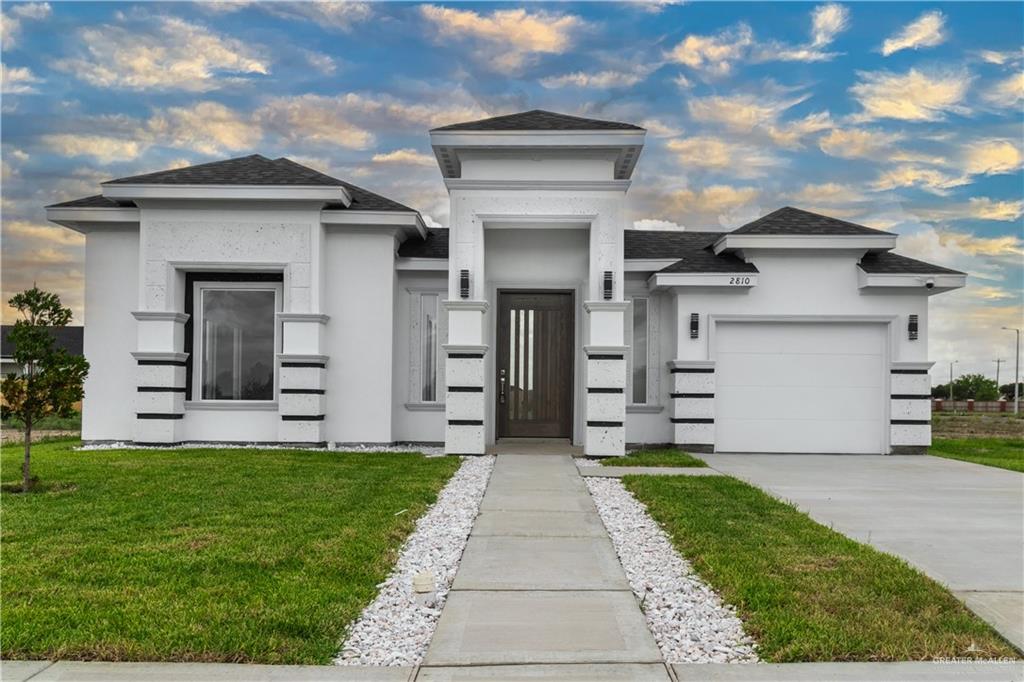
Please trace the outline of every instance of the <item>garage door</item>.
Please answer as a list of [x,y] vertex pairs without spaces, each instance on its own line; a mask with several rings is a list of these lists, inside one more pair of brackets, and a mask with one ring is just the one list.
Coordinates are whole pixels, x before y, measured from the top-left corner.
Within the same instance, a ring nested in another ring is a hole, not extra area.
[[741,322],[718,322],[716,328],[716,450],[720,452],[828,453],[884,453],[887,414],[885,357],[886,337],[884,324]]

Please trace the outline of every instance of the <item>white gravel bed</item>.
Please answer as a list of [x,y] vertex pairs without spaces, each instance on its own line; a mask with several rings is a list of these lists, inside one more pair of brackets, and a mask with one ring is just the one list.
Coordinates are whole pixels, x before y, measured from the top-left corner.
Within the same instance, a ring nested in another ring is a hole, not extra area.
[[228,449],[289,450],[298,449],[323,452],[327,451],[369,453],[401,453],[412,452],[421,453],[429,457],[444,456],[444,447],[425,446],[413,444],[383,445],[353,444],[331,444],[326,447],[309,447],[274,444],[207,443],[199,442],[187,442],[173,446],[151,445],[139,445],[124,441],[86,444],[73,449],[82,451],[101,450],[119,450],[123,449],[140,450],[177,450],[203,448]]
[[[398,561],[390,576],[379,585],[380,593],[350,627],[341,651],[335,661],[335,665],[418,666],[427,649],[454,578],[495,461],[495,456],[465,457],[461,466],[440,493],[436,502],[417,522],[415,529],[401,549]],[[419,603],[413,590],[413,577],[425,571],[433,574],[435,591],[425,604]]]
[[601,461],[597,459],[582,457],[573,458],[578,467],[595,467],[602,466]]
[[667,663],[758,663],[754,642],[743,630],[741,622],[732,607],[724,604],[716,593],[694,573],[689,563],[678,554],[665,533],[648,514],[645,506],[627,490],[619,479],[586,478],[585,482],[593,498],[635,595],[640,599],[647,622]]

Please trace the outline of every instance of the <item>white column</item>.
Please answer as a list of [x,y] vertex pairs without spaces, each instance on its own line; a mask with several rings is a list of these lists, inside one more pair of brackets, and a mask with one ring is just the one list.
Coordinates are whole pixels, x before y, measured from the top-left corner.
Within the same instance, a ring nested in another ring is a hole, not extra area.
[[137,351],[131,353],[137,362],[136,383],[134,441],[140,444],[176,444],[181,442],[186,385],[185,377],[187,354],[183,352],[185,323],[189,318],[188,314],[172,311],[134,311],[133,316],[137,322]]
[[321,445],[325,442],[324,425],[326,410],[326,370],[328,357],[325,353],[325,326],[329,319],[327,315],[315,313],[277,313],[277,319],[282,331],[282,352],[278,354],[279,366],[279,413],[278,440],[282,442],[307,445]]
[[934,362],[892,362],[890,370],[890,454],[926,454],[931,444],[931,388],[929,372]]
[[[674,434],[673,442],[681,448],[698,452],[713,452],[715,439],[714,407],[715,401],[715,362],[708,360],[677,360],[669,361],[672,384],[671,396],[673,409],[671,420]],[[689,332],[682,326],[690,324],[688,318],[679,326],[678,333]]]
[[629,304],[624,301],[585,301],[584,305],[588,343],[584,348],[586,356],[586,387],[585,422],[584,453],[588,456],[621,456],[625,454],[626,382],[626,354],[630,348],[624,344],[625,314]]
[[446,424],[445,451],[449,454],[485,454],[485,369],[484,358],[489,346],[485,343],[485,315],[489,307],[487,301],[473,300],[449,300],[443,302],[448,318],[448,343],[443,346],[446,356],[445,372],[446,384]]

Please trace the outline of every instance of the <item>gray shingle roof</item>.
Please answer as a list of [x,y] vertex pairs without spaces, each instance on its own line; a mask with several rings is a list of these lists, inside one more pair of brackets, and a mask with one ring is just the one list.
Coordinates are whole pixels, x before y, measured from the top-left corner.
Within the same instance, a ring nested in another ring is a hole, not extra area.
[[[417,212],[411,208],[400,203],[297,163],[284,157],[272,160],[257,154],[249,156],[116,179],[103,184],[157,184],[276,185],[305,185],[334,186],[345,188],[352,198],[352,204],[346,208],[341,202],[326,205],[324,210],[360,210]],[[117,201],[99,195],[52,204],[49,208],[70,208],[135,206],[131,201]]]
[[739,272],[758,272],[756,267],[731,254],[715,255],[711,247],[722,233],[717,232],[665,231],[641,230],[626,230],[624,234],[624,254],[626,259],[657,259],[678,258],[676,262],[659,271],[666,273]]
[[859,265],[861,269],[868,273],[891,274],[966,274],[961,272],[914,259],[890,252],[870,253],[864,256]]
[[[65,349],[71,355],[83,356],[83,326],[66,326],[64,327],[48,327],[49,334],[54,338],[56,347]],[[15,325],[3,325],[0,331],[0,356],[9,357],[13,354],[15,348],[9,340],[9,335]]]
[[813,235],[828,236],[893,234],[853,223],[787,206],[775,211],[733,230],[731,234],[770,235]]
[[47,206],[46,208],[108,208],[135,207],[134,203],[126,200],[122,201],[110,199],[100,195],[95,195],[87,197],[81,198],[58,203]]
[[397,254],[401,257],[434,258],[444,259],[448,258],[449,246],[449,228],[429,228],[425,239],[411,238],[402,243]]
[[580,117],[536,109],[528,111],[473,121],[453,124],[432,129],[438,131],[478,131],[501,130],[645,130],[633,124]]

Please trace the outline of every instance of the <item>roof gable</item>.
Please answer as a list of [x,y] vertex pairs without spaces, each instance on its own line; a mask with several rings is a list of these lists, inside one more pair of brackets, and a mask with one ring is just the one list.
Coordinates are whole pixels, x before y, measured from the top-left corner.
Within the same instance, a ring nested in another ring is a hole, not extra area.
[[433,129],[435,131],[489,131],[542,130],[558,131],[581,130],[645,130],[633,124],[580,117],[537,109],[528,111],[449,125]]
[[779,209],[733,230],[730,234],[765,235],[833,236],[850,235],[891,235],[892,233],[874,229],[842,220],[787,206]]

